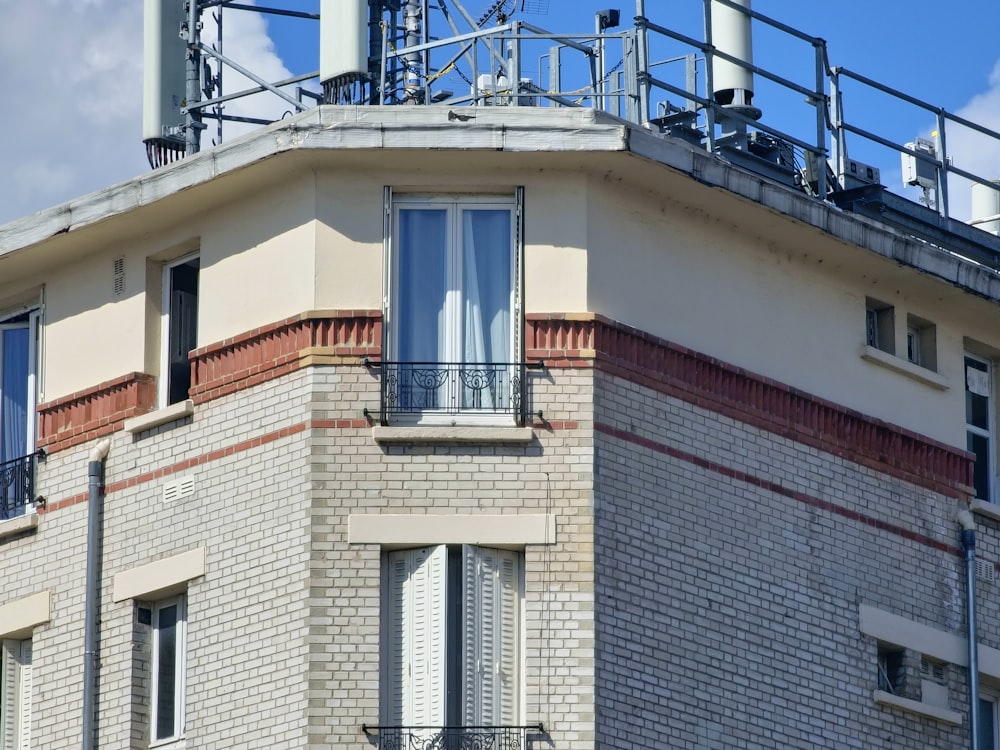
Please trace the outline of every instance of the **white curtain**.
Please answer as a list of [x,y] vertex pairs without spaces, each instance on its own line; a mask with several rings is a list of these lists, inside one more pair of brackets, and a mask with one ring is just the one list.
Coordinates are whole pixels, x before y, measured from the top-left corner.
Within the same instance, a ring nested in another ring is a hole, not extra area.
[[29,348],[29,330],[27,325],[14,327],[0,327],[0,463],[24,456],[27,452],[28,416]]
[[484,209],[463,211],[463,269],[462,290],[464,298],[462,348],[465,362],[497,364],[510,361],[511,255],[510,216],[509,210]]

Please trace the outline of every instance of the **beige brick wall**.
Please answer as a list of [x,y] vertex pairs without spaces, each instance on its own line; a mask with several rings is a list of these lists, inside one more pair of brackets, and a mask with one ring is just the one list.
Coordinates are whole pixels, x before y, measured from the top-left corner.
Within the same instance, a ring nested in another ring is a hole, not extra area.
[[[602,747],[741,748],[810,747],[867,748],[961,748],[969,744],[963,728],[875,704],[877,646],[859,631],[858,606],[862,602],[948,632],[964,635],[963,563],[958,554],[957,501],[601,373],[596,390],[597,453],[596,504],[598,745]],[[950,665],[950,709],[965,713],[965,669]],[[993,643],[999,634],[995,619],[982,617],[983,639]],[[982,532],[988,554],[996,554],[996,527],[988,523]],[[997,591],[983,587],[980,597],[992,613],[997,605]],[[612,436],[601,424],[624,432]]]
[[[594,748],[594,664],[591,385],[590,370],[555,371],[538,377],[532,388],[536,405],[557,428],[539,427],[528,445],[378,445],[369,426],[358,426],[362,408],[378,406],[378,380],[361,366],[311,367],[270,383],[198,406],[193,417],[139,434],[115,433],[107,461],[101,603],[100,734],[102,747],[145,748],[135,670],[135,602],[111,600],[115,574],[193,549],[206,550],[205,575],[188,583],[187,748],[369,747],[359,728],[379,721],[380,546],[347,543],[348,518],[353,513],[478,514],[555,514],[557,543],[525,547],[524,722],[544,723],[552,748]],[[0,541],[0,562],[10,573],[0,604],[43,589],[52,590],[52,620],[35,630],[34,740],[39,747],[75,747],[81,731],[87,464],[90,444],[52,454],[39,471],[39,489],[54,510],[43,515],[34,534]],[[164,504],[162,485],[183,475],[195,480],[194,495]],[[332,428],[332,419],[356,426]]]
[[[590,427],[591,371],[569,371],[534,380],[534,403],[552,420],[576,419],[581,426],[571,430],[535,430],[535,440],[526,445],[487,445],[375,444],[368,429],[331,430],[313,437],[312,467],[313,485],[310,668],[311,748],[364,747],[361,724],[379,724],[379,647],[381,547],[374,544],[348,544],[347,519],[354,513],[471,514],[552,513],[557,516],[557,544],[528,546],[525,550],[525,723],[543,723],[553,748],[594,748],[592,479],[593,443]],[[319,369],[314,397],[315,418],[325,420],[356,419],[364,406],[378,406],[377,380],[358,368]]]

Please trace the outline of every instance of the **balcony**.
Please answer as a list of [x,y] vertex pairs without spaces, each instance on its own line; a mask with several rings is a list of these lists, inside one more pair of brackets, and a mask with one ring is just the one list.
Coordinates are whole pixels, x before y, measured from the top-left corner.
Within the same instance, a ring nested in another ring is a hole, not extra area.
[[37,461],[44,457],[44,451],[40,450],[34,453],[0,463],[0,520],[10,519],[24,514],[27,508],[35,502],[35,476]]
[[377,362],[365,360],[366,367],[380,369],[382,374],[379,421],[383,425],[404,417],[439,417],[508,415],[519,425],[527,420],[528,402],[526,371],[530,369],[542,369],[543,363],[450,363],[428,362]]
[[371,744],[381,750],[528,750],[535,736],[544,734],[543,724],[521,726],[441,727],[417,726],[408,727],[396,726],[362,726],[362,730]]

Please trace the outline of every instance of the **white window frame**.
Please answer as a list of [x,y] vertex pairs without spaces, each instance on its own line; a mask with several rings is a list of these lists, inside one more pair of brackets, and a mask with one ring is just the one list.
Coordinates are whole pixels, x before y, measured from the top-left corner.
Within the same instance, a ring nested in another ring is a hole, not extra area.
[[[170,386],[170,334],[172,310],[171,289],[171,277],[175,268],[185,265],[194,260],[199,260],[199,293],[195,299],[200,299],[200,286],[201,282],[200,265],[200,252],[194,252],[164,264],[161,283],[160,364],[160,375],[158,379],[158,401],[161,408],[171,405],[169,398]],[[197,329],[195,339],[197,345]]]
[[966,414],[966,433],[984,437],[988,440],[988,462],[987,473],[988,485],[987,498],[977,498],[990,502],[995,502],[996,494],[996,446],[995,381],[995,366],[993,361],[966,351],[963,360],[963,380],[966,393],[969,389],[967,368],[966,360],[971,360],[985,366],[988,383],[987,408],[988,428],[980,428],[968,422],[968,414]]
[[[396,299],[399,294],[399,264],[397,260],[401,243],[399,235],[401,210],[446,209],[448,213],[449,290],[447,304],[449,308],[449,334],[460,329],[461,291],[456,289],[462,267],[453,260],[460,257],[461,215],[464,208],[475,208],[507,210],[511,219],[510,236],[510,340],[506,362],[519,364],[523,359],[523,255],[524,251],[523,220],[524,191],[522,187],[508,193],[446,193],[436,194],[416,193],[394,194],[389,186],[385,190],[385,264],[383,318],[383,348],[389,361],[399,361],[399,334],[396,324]],[[398,415],[393,418],[394,423],[439,425],[466,424],[504,425],[516,423],[518,414],[460,412],[456,414],[443,414],[432,411]],[[445,357],[446,362],[459,362],[463,359],[456,350],[457,338],[450,334]]]
[[[186,598],[183,594],[173,597],[149,603],[152,617],[151,624],[151,637],[150,680],[151,684],[149,729],[151,738],[150,747],[158,747],[171,744],[184,738],[185,730],[186,657],[186,639],[187,621]],[[161,666],[159,650],[160,644],[160,633],[159,612],[171,606],[177,606],[177,616],[175,628],[174,693],[174,721],[175,733],[162,737],[157,736],[157,728],[159,716],[159,679]]]
[[2,663],[0,667],[0,736],[0,750],[29,750],[31,743],[31,721],[33,694],[32,642],[30,638],[22,640],[4,640],[2,644]]
[[[380,721],[387,726],[520,726],[524,713],[525,576],[523,551],[504,550],[473,545],[442,545],[385,552],[382,566],[381,698]],[[469,652],[485,653],[483,629],[477,627],[482,611],[468,607],[465,601],[470,596],[480,596],[482,584],[471,572],[483,556],[492,556],[499,562],[496,571],[499,580],[503,560],[513,566],[513,573],[506,573],[508,582],[513,575],[517,591],[513,591],[514,601],[509,600],[509,590],[497,585],[494,602],[507,598],[505,616],[509,618],[508,627],[517,631],[502,645],[502,625],[492,628],[500,640],[494,643],[511,649],[505,654],[499,652],[493,665],[469,664]],[[511,681],[508,694],[512,699],[503,716],[502,699],[487,707],[481,704],[480,683],[472,673],[477,670],[498,675],[494,689],[505,680]],[[449,687],[446,678],[462,675],[462,686],[450,685],[463,706],[452,706],[452,715],[448,715]],[[477,702],[470,716],[467,701],[471,695]],[[448,632],[449,624],[458,626],[458,637]],[[515,672],[507,674],[501,662],[506,655],[507,670]],[[452,596],[461,595],[462,602],[451,601]],[[461,572],[458,580],[448,574]],[[458,556],[449,564],[450,553]],[[412,631],[404,626],[409,618]]]

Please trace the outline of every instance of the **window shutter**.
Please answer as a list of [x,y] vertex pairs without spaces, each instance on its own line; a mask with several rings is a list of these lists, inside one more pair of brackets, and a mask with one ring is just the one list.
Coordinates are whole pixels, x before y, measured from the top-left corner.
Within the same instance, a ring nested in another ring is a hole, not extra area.
[[32,695],[32,640],[20,641],[20,655],[18,667],[19,676],[18,695],[19,701],[17,750],[29,750],[31,733]]
[[464,724],[485,726],[516,725],[519,715],[519,654],[521,585],[520,554],[513,551],[465,546],[463,550],[464,568],[464,608],[465,646],[464,663],[465,685]]
[[403,725],[406,708],[406,697],[409,693],[409,652],[408,645],[411,639],[406,629],[408,604],[405,598],[409,573],[409,551],[390,553],[388,557],[388,569],[387,596],[385,604],[386,622],[386,652],[388,661],[383,689],[385,712],[384,723],[393,726]]
[[496,629],[497,639],[496,647],[498,666],[496,673],[497,684],[495,689],[497,701],[496,720],[503,725],[511,726],[519,723],[520,709],[520,656],[521,580],[521,557],[519,553],[508,550],[498,550],[499,562],[498,596],[497,605],[498,612]]
[[412,709],[407,723],[426,726],[444,726],[446,639],[446,591],[447,547],[443,546],[414,550],[410,579],[412,594],[411,618],[412,626],[408,629],[412,635],[411,665],[414,678],[412,682]]
[[387,672],[388,721],[392,725],[415,726],[443,726],[445,697],[446,591],[447,547],[439,546],[390,553],[387,612],[389,666]]
[[17,711],[18,707],[17,694],[17,651],[19,644],[15,641],[4,641],[2,651],[2,664],[0,664],[0,690],[2,690],[2,704],[0,704],[0,749],[5,750],[16,750]]
[[496,550],[465,545],[463,549],[464,652],[463,659],[464,685],[463,693],[464,697],[463,722],[466,726],[488,726],[494,723],[494,676],[496,668],[495,640],[497,563]]

